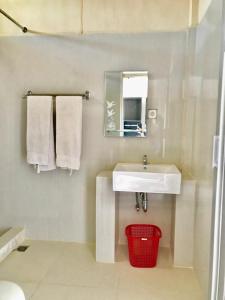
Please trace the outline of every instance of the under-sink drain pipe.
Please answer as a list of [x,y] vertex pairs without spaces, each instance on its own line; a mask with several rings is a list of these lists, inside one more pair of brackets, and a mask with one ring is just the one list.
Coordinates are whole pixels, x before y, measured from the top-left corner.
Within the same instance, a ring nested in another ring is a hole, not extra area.
[[147,193],[141,193],[142,203],[142,208],[144,212],[147,212],[148,208],[148,202]]
[[141,201],[141,205],[144,212],[147,212],[148,210],[148,202],[147,193],[139,192],[141,193],[137,192],[136,193],[136,203],[135,207],[138,212],[140,211],[140,203]]
[[137,212],[139,212],[140,208],[139,195],[139,193],[138,192],[134,193],[136,194],[136,203],[135,207]]

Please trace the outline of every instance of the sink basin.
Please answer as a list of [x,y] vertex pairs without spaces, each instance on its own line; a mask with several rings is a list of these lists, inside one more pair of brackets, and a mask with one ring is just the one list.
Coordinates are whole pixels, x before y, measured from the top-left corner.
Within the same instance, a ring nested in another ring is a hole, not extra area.
[[127,163],[118,163],[115,167],[113,171],[113,191],[136,192],[156,193],[175,194],[180,194],[181,178],[181,173],[175,165],[157,164],[151,164],[147,165],[145,170],[143,164]]

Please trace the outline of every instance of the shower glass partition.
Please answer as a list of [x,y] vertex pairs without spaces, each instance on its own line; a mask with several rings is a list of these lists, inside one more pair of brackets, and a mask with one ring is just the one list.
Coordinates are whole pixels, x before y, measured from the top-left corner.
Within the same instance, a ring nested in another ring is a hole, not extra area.
[[193,257],[194,255],[193,267],[203,292],[203,299],[218,300],[223,300],[219,294],[218,282],[219,282],[218,272],[219,268],[219,249],[221,241],[219,234],[222,219],[221,208],[221,171],[221,167],[218,168],[219,177],[216,176],[217,171],[213,167],[212,161],[213,151],[213,138],[219,131],[222,136],[221,129],[224,125],[221,121],[222,116],[219,112],[224,110],[223,103],[220,107],[221,66],[222,48],[222,35],[223,21],[222,12],[223,0],[212,0],[206,14],[200,23],[194,28],[189,29],[187,33],[186,64],[185,72],[183,106],[184,110],[183,119],[182,169],[192,177],[196,182],[196,201]]

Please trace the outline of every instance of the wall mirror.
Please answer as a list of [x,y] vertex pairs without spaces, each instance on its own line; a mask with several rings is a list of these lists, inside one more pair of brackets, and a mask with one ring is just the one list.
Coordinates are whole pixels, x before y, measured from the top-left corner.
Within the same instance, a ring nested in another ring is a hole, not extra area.
[[147,130],[146,123],[146,111],[148,92],[148,71],[113,71],[111,72],[105,72],[105,136],[122,137],[146,137]]

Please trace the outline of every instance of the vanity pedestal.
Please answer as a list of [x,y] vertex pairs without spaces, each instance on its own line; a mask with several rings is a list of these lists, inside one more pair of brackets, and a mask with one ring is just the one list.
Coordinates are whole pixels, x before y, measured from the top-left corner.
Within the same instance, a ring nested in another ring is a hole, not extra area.
[[[119,193],[113,191],[112,184],[112,171],[103,171],[98,174],[96,181],[96,262],[115,263],[115,251],[117,239],[117,202],[120,200],[116,198]],[[181,195],[174,195],[174,209],[172,213],[173,217],[173,225],[171,229],[171,247],[174,265],[178,267],[193,267],[193,249],[194,227],[195,194],[195,188],[196,184],[194,180],[182,179],[181,188]]]
[[175,209],[174,214],[175,212],[174,223],[174,242],[172,246],[173,254],[173,262],[174,266],[179,267],[193,267],[193,255],[194,235],[195,213],[195,199],[196,185],[196,181],[191,179],[183,179],[181,186],[181,194],[175,196]]
[[96,179],[96,262],[115,263],[116,229],[116,193],[112,189],[112,171],[103,171],[99,173]]

